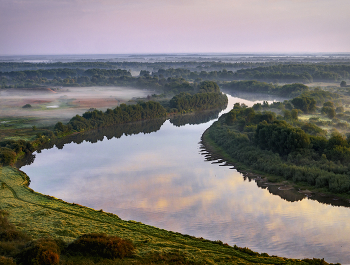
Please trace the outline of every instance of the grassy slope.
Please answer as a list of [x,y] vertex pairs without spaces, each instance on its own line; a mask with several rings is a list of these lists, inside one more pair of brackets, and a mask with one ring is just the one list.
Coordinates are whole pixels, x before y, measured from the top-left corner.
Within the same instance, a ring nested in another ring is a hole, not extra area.
[[26,232],[34,238],[45,236],[60,238],[68,242],[73,240],[78,236],[85,233],[100,232],[118,236],[132,240],[136,247],[136,254],[131,258],[125,259],[122,263],[149,264],[174,261],[180,264],[188,263],[209,264],[249,264],[253,263],[268,264],[301,264],[305,262],[275,257],[252,256],[229,246],[164,230],[133,221],[123,221],[117,216],[112,214],[94,210],[83,206],[67,203],[55,198],[37,193],[27,187],[27,177],[23,172],[11,167],[2,167],[0,174],[1,187],[0,192],[0,208],[10,213],[9,219],[17,228]]

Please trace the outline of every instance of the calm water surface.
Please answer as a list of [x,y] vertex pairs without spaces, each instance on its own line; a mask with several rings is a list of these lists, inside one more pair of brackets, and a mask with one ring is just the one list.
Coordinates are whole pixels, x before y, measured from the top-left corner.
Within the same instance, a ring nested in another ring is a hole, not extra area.
[[[327,205],[307,198],[294,202],[290,202],[270,193],[267,189],[259,188],[254,181],[245,180],[240,173],[221,163],[215,163],[206,160],[206,153],[201,149],[200,138],[205,129],[209,127],[213,121],[195,125],[175,126],[167,119],[157,131],[145,134],[124,135],[118,138],[100,136],[101,141],[65,144],[61,150],[56,147],[36,153],[35,161],[30,165],[20,168],[31,177],[31,187],[36,191],[90,207],[114,213],[126,220],[134,220],[165,229],[214,240],[220,240],[229,244],[250,248],[255,251],[293,258],[324,258],[329,262],[350,263],[350,208]],[[249,106],[255,102],[235,97],[229,97],[229,106],[225,111],[229,110],[235,102],[243,102]]]

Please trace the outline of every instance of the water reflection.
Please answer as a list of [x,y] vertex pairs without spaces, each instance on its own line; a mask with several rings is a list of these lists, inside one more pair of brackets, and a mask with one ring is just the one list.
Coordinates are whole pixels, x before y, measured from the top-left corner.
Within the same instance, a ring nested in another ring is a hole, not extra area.
[[191,125],[200,124],[205,123],[218,118],[219,114],[222,110],[226,109],[226,105],[225,108],[221,108],[193,113],[188,114],[184,115],[178,115],[174,116],[169,119],[172,124],[178,127],[183,126],[188,124]]
[[270,103],[271,102],[276,102],[274,101],[282,102],[287,99],[287,98],[275,95],[259,93],[251,93],[239,91],[235,91],[227,89],[228,90],[222,89],[223,92],[233,97],[239,98],[242,100],[246,100],[250,102],[267,101]]
[[[334,196],[332,196],[320,193],[304,192],[293,188],[292,186],[281,183],[269,183],[267,179],[260,175],[244,171],[238,171],[242,174],[244,181],[252,181],[256,182],[257,186],[263,189],[267,189],[271,194],[276,195],[287,201],[292,202],[300,201],[306,198],[317,201],[321,203],[336,206],[350,207],[350,200],[343,200]],[[229,166],[234,170],[234,165],[228,163],[222,160],[221,156],[212,152],[208,151],[201,140],[201,153],[205,158],[206,161],[211,161],[212,164],[218,164],[221,166]]]
[[[311,257],[324,258],[330,262],[350,262],[348,235],[350,231],[350,209],[322,204],[308,198],[291,197],[286,200],[280,200],[284,195],[275,196],[273,188],[257,188],[257,183],[248,177],[244,180],[242,174],[217,160],[210,159],[210,154],[204,153],[199,141],[204,130],[209,127],[212,121],[203,124],[189,125],[179,127],[175,126],[169,121],[165,121],[157,131],[145,134],[122,135],[94,143],[86,141],[64,145],[60,151],[57,147],[36,154],[35,163],[20,168],[29,175],[32,181],[31,186],[34,190],[93,208],[115,213],[123,219],[131,219],[162,228],[213,240],[221,240],[232,245],[245,246],[257,251],[282,256],[297,258]],[[237,100],[230,96],[228,111]],[[251,106],[255,102],[248,102]]]
[[[66,144],[75,143],[79,144],[86,142],[95,143],[99,141],[103,141],[105,138],[109,140],[115,138],[121,138],[122,136],[135,135],[141,133],[146,134],[158,131],[165,122],[166,118],[161,118],[159,119],[149,120],[110,126],[73,135],[47,143],[39,148],[37,151],[39,153],[43,150],[53,148],[55,145],[58,149],[62,149]],[[181,115],[174,115],[169,119],[172,124],[179,127],[189,124],[201,124],[218,118],[220,112],[222,112],[226,107],[198,112]],[[16,163],[16,167],[20,168],[26,165],[30,165],[34,162],[36,155],[35,153],[27,155]]]
[[[37,152],[39,153],[43,150],[53,148],[55,145],[58,149],[62,149],[67,144],[73,143],[80,144],[84,142],[97,143],[98,141],[102,141],[106,138],[108,140],[115,138],[120,138],[124,135],[133,135],[141,133],[146,134],[158,131],[166,120],[165,118],[143,121],[118,125],[111,126],[77,134],[72,135],[64,138],[55,140],[48,143],[42,146]],[[15,164],[19,168],[31,164],[34,162],[36,155],[34,153],[26,156]]]

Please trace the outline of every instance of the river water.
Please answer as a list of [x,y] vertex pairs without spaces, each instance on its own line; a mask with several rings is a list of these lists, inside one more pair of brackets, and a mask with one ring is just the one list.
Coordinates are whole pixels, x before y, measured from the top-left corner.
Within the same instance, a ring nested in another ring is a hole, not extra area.
[[214,122],[218,115],[230,110],[235,102],[242,102],[249,106],[262,99],[257,97],[246,99],[230,96],[227,109],[219,113],[219,110],[164,120],[160,120],[113,127],[74,137],[53,147],[34,154],[35,158],[34,162],[21,168],[31,179],[30,187],[36,191],[90,207],[114,213],[126,220],[135,220],[147,224],[169,230],[243,247],[248,247],[255,251],[291,258],[324,258],[329,262],[350,263],[350,208],[320,202],[301,194],[278,190],[278,187],[267,187],[245,177],[230,166],[214,159],[206,152],[200,142],[202,133]]

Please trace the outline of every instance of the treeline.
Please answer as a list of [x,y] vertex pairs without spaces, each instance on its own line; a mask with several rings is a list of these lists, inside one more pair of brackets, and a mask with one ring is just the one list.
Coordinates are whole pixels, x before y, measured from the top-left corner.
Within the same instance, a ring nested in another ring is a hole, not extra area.
[[203,110],[222,106],[226,106],[228,102],[227,96],[224,94],[215,92],[211,92],[199,93],[192,95],[189,93],[183,92],[173,97],[170,101],[170,107],[176,111],[181,111],[179,112],[190,110]]
[[236,69],[247,68],[270,65],[276,63],[258,62],[246,62],[226,63],[222,62],[198,61],[183,61],[177,62],[173,61],[155,62],[130,62],[126,61],[120,62],[91,62],[61,62],[49,63],[9,62],[0,62],[0,71],[5,72],[29,70],[50,69],[57,69],[62,68],[77,69],[75,68],[88,69],[96,68],[103,69],[128,69],[149,70],[174,68],[177,69],[181,68],[197,70],[195,69],[215,69],[220,70],[224,68],[227,69]]
[[282,64],[270,66],[253,68],[251,69],[240,69],[234,74],[237,79],[249,79],[272,82],[289,82],[287,83],[296,82],[306,83],[317,82],[332,82],[350,78],[350,65],[340,64],[342,65],[332,64],[317,64]]
[[[308,83],[316,81],[332,82],[350,78],[350,65],[310,64],[303,64],[299,65],[291,64],[285,64],[257,67],[257,64],[247,63],[239,63],[230,65],[236,67],[231,70],[222,69],[222,70],[206,71],[202,70],[207,67],[217,67],[224,63],[212,63],[209,65],[196,65],[189,64],[195,68],[189,68],[184,63],[182,68],[160,68],[151,73],[152,69],[157,68],[153,65],[149,71],[141,68],[140,77],[132,77],[130,72],[121,68],[116,69],[94,68],[85,69],[83,68],[58,68],[16,71],[0,72],[0,84],[2,88],[13,88],[32,87],[45,85],[62,86],[78,86],[101,85],[137,85],[145,87],[155,86],[156,88],[163,87],[172,80],[193,81],[198,83],[204,80],[224,81],[241,80],[254,80],[271,82],[276,83],[280,82],[293,83]],[[65,65],[60,62],[59,65]],[[93,65],[91,62],[87,65]],[[193,71],[198,69],[202,71]],[[266,86],[265,89],[271,89]],[[101,66],[101,63],[96,64]]]
[[86,70],[82,69],[75,69],[63,68],[61,69],[51,69],[29,70],[20,71],[0,72],[0,79],[2,88],[25,87],[32,87],[45,85],[78,86],[83,84],[86,85],[92,84],[91,85],[102,84],[106,85],[115,83],[115,81],[131,78],[131,74],[129,71],[118,69],[99,69],[95,68]]
[[[234,108],[228,113],[223,115],[209,128],[208,133],[209,137],[217,144],[225,150],[231,157],[253,169],[280,176],[295,182],[302,182],[317,188],[322,188],[335,193],[350,193],[350,176],[349,172],[350,154],[350,140],[339,134],[333,134],[328,140],[325,136],[316,134],[312,135],[303,130],[302,126],[293,126],[271,112],[256,112],[253,108],[249,108],[236,104]],[[304,123],[306,131],[309,126]]]
[[245,67],[237,68],[236,71],[223,69],[218,71],[191,71],[190,69],[180,68],[175,69],[171,68],[167,69],[158,69],[158,71],[153,72],[151,75],[163,77],[180,77],[192,80],[200,79],[205,80],[219,80],[223,81],[238,80],[254,80],[278,83],[278,82],[289,83],[300,83],[323,82],[332,82],[339,81],[350,78],[350,66],[343,64],[278,64],[276,65],[266,65],[255,67]]
[[70,120],[67,125],[63,125],[60,121],[55,125],[54,130],[57,135],[62,135],[73,132],[80,132],[93,129],[100,128],[115,124],[120,124],[137,121],[149,119],[153,119],[163,117],[167,115],[166,109],[158,102],[149,101],[147,102],[140,102],[134,105],[130,105],[122,104],[114,109],[108,109],[104,112],[99,110],[87,111],[81,116],[77,115]]
[[170,101],[170,107],[176,111],[199,110],[209,109],[224,106],[226,106],[228,102],[227,96],[220,92],[219,86],[215,82],[207,81],[203,81],[199,86],[199,93],[193,94],[183,92],[173,97]]
[[160,78],[156,76],[149,76],[148,71],[144,71],[140,77],[132,77],[129,71],[119,69],[117,70],[93,69],[89,69],[85,71],[81,71],[78,69],[51,69],[49,70],[28,71],[14,72],[10,72],[11,78],[5,72],[5,76],[0,77],[0,84],[1,88],[30,88],[42,86],[92,86],[127,86],[153,89],[160,93],[170,94],[174,95],[183,92],[196,92],[198,83],[190,83],[183,78]]
[[287,97],[294,97],[303,93],[310,89],[305,85],[296,83],[294,84],[289,84],[281,86],[272,84],[271,83],[261,82],[254,80],[248,81],[234,81],[222,84],[222,88],[227,90],[247,92],[254,93],[267,93]]
[[92,77],[95,75],[102,75],[111,77],[118,76],[116,77],[123,76],[131,76],[130,72],[121,69],[111,70],[101,69],[97,68],[85,70],[81,69],[74,69],[64,68],[62,69],[50,69],[30,70],[18,71],[4,72],[0,72],[0,76],[5,76],[5,77],[21,79],[28,78],[42,78],[40,77],[49,78],[54,78],[56,77],[65,78],[69,76],[74,77],[83,76],[87,76]]
[[184,78],[188,80],[230,80],[234,79],[234,72],[231,70],[228,71],[225,69],[217,71],[212,71],[208,72],[203,70],[199,72],[195,71],[192,71],[188,69],[180,68],[175,69],[171,68],[167,69],[160,69],[157,71],[152,73],[153,76],[166,77],[180,77]]
[[147,102],[140,102],[134,105],[130,105],[122,104],[114,109],[108,109],[104,112],[96,110],[86,112],[81,116],[77,115],[71,119],[67,125],[64,125],[60,122],[56,124],[54,129],[57,134],[65,134],[72,131],[76,131],[79,132],[104,127],[115,124],[121,124],[131,122],[158,118],[166,116],[168,111],[174,113],[179,112],[197,110],[210,109],[227,105],[227,96],[221,93],[219,87],[215,82],[207,81],[200,84],[198,88],[199,92],[194,94],[186,93],[181,93],[173,97],[169,102],[170,109],[166,109],[158,102],[149,101]]

